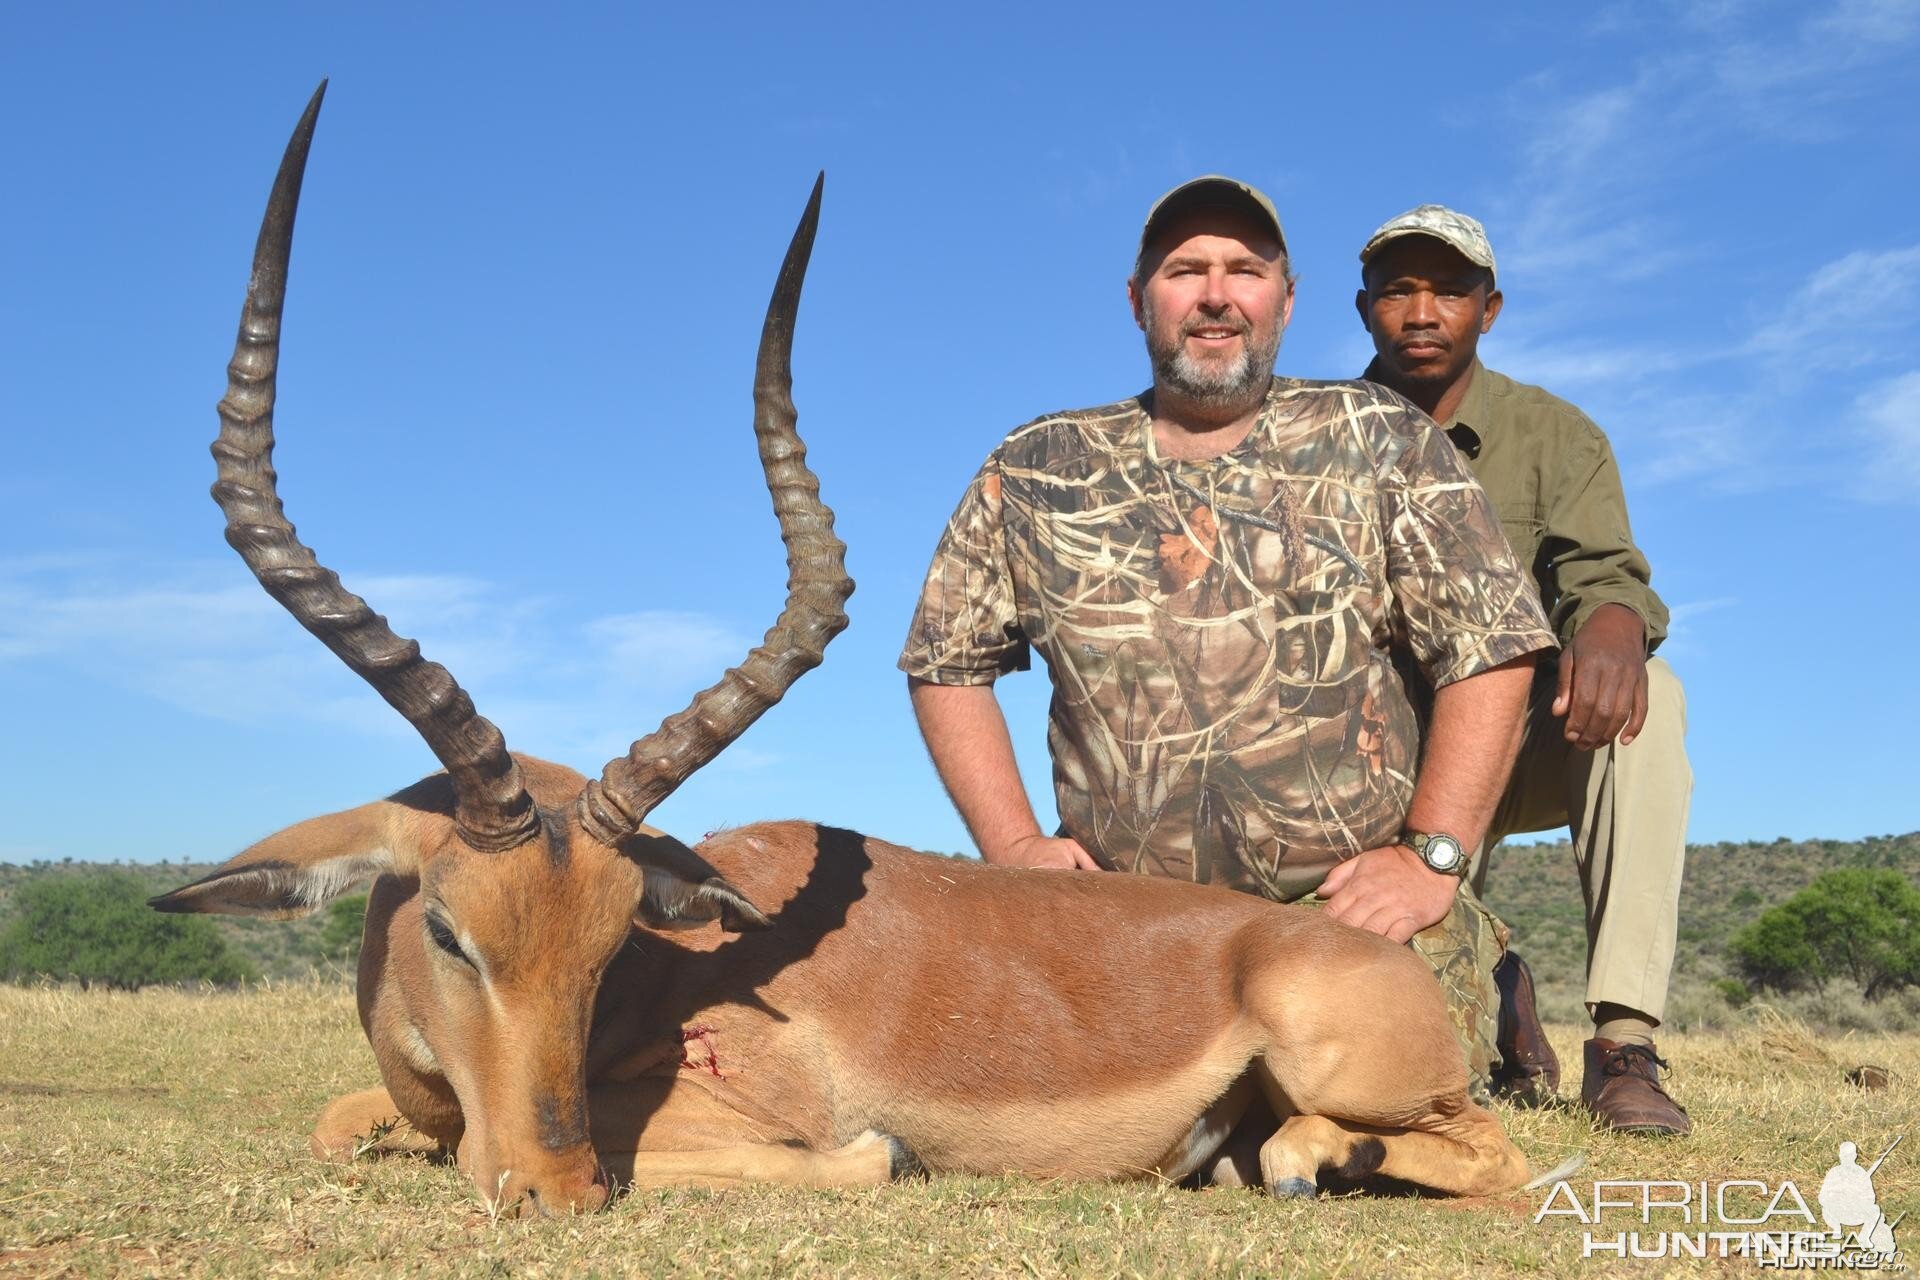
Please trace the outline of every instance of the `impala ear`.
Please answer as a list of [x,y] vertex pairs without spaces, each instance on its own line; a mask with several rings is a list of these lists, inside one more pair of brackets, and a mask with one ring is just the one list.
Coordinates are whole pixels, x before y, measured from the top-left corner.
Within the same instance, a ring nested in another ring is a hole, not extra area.
[[690,928],[716,920],[730,933],[769,927],[770,922],[739,890],[716,874],[697,881],[665,868],[644,866],[645,889],[636,909],[636,917],[647,926],[662,929]]
[[309,914],[360,881],[388,871],[411,871],[418,861],[409,850],[397,857],[389,837],[389,802],[382,801],[339,813],[306,820],[263,839],[200,880],[148,901],[150,907],[163,912],[250,915],[286,919]]
[[643,825],[639,831],[621,842],[620,848],[643,872],[644,888],[634,913],[638,924],[658,929],[685,929],[718,920],[726,931],[738,932],[769,927],[770,922],[746,897],[698,853],[670,835]]

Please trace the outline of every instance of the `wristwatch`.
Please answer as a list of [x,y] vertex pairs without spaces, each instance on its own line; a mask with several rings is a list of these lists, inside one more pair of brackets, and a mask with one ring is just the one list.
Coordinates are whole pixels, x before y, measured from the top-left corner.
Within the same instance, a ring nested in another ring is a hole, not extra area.
[[1439,873],[1465,877],[1468,864],[1467,854],[1456,837],[1443,833],[1421,833],[1408,829],[1401,834],[1401,842],[1410,848],[1429,869]]

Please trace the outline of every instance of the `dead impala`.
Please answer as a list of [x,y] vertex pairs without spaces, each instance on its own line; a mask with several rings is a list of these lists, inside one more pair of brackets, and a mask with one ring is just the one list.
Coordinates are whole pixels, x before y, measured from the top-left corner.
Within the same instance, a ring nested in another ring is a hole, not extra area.
[[1319,1170],[1386,1174],[1453,1194],[1502,1193],[1528,1181],[1526,1162],[1492,1115],[1467,1100],[1465,1068],[1434,980],[1411,951],[1313,913],[1214,888],[1130,876],[1027,872],[947,860],[801,821],[752,825],[687,846],[643,823],[648,812],[776,702],[843,627],[851,580],[795,428],[788,353],[821,193],[817,184],[779,275],[762,334],[755,387],[755,433],[789,558],[787,605],[760,647],[595,778],[509,751],[458,684],[320,565],[281,511],[271,459],[279,334],[295,211],[323,84],[292,135],[264,216],[214,450],[228,538],[267,591],[412,723],[446,769],[383,800],[291,826],[242,852],[200,881],[153,900],[160,911],[302,915],[371,875],[358,1005],[385,1087],[338,1098],[318,1118],[314,1148],[337,1158],[395,1116],[451,1152],[491,1206],[551,1213],[601,1207],[612,1184],[880,1183],[912,1169],[1108,1178],[1186,1175],[1208,1163],[1257,1092],[1283,1121],[1258,1152],[1262,1180],[1275,1194],[1312,1195]]

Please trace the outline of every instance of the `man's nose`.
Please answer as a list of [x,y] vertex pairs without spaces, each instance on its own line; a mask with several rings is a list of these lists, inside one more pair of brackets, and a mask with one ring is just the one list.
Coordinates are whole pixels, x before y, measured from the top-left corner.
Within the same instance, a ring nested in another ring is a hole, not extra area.
[[1206,273],[1206,286],[1200,299],[1200,305],[1211,312],[1220,312],[1231,306],[1232,301],[1227,289],[1227,274],[1225,270],[1216,268]]
[[1433,293],[1423,289],[1413,291],[1408,295],[1406,308],[1403,313],[1403,327],[1428,328],[1438,326],[1438,315]]

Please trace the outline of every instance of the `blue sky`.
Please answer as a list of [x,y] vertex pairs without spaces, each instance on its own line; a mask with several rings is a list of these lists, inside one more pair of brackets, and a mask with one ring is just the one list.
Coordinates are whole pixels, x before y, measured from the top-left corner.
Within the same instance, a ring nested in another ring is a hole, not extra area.
[[[969,475],[1007,429],[1043,412],[1123,397],[1149,378],[1122,289],[1140,219],[1160,191],[1218,170],[1261,184],[1280,205],[1302,282],[1282,372],[1351,377],[1370,350],[1351,308],[1358,244],[1386,216],[1431,199],[1480,215],[1499,255],[1508,307],[1482,350],[1492,365],[1582,404],[1616,444],[1638,533],[1676,618],[1667,653],[1689,687],[1695,840],[1847,837],[1920,828],[1912,570],[1920,476],[1920,132],[1912,127],[1920,21],[1916,0],[1590,6],[1367,6],[1319,16],[1263,6],[724,6],[548,6],[9,6],[0,27],[0,673],[6,805],[0,858],[220,858],[283,823],[385,794],[434,764],[407,726],[270,602],[221,540],[207,452],[259,212],[284,139],[316,81],[331,76],[294,253],[279,423],[283,497],[321,558],[457,675],[517,748],[593,771],[744,653],[779,608],[785,569],[751,447],[749,386],[759,313],[815,170],[828,170],[825,209],[794,355],[801,427],[851,553],[853,626],[784,702],[654,816],[681,836],[764,817],[807,816],[936,850],[967,846],[920,748],[894,661],[931,546]],[[1038,670],[1001,685],[1024,765],[1045,810],[1044,678]]]

